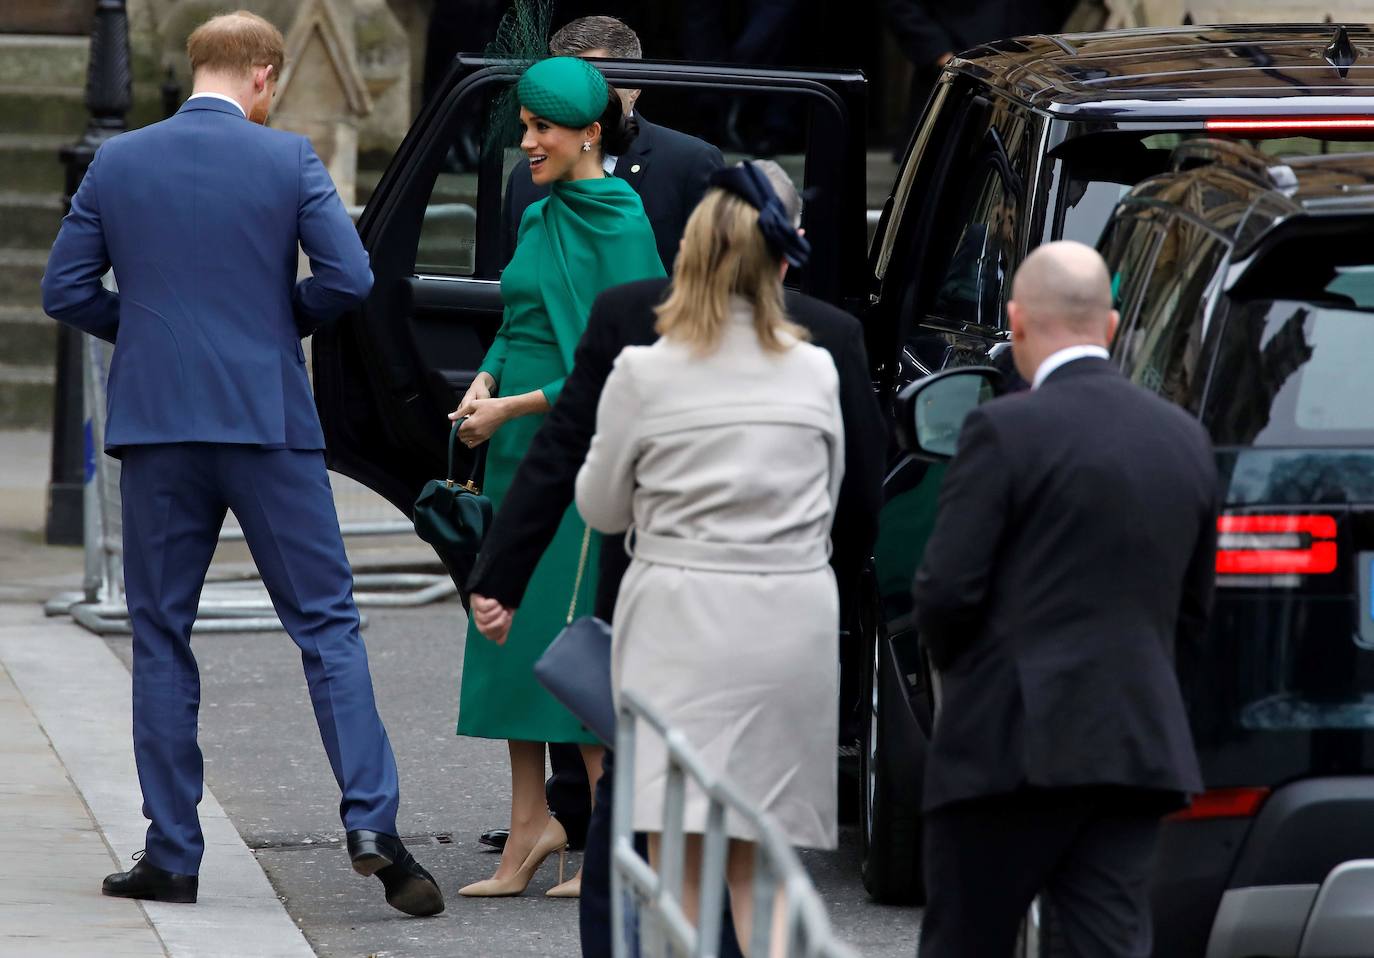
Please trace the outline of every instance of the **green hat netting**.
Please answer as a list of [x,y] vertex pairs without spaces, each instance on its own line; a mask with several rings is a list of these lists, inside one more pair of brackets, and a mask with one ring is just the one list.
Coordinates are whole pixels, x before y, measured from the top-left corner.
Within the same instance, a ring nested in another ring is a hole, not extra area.
[[587,126],[599,119],[606,110],[609,94],[607,83],[599,70],[582,60],[574,57],[553,57],[536,63],[529,67],[519,80],[517,94],[520,104],[534,114],[563,126],[578,128]]
[[488,155],[501,153],[504,148],[516,145],[520,139],[519,107],[516,78],[534,63],[548,57],[548,44],[552,15],[551,0],[515,0],[502,19],[495,37],[484,51],[484,56],[492,62],[492,68],[511,76],[512,80],[490,104],[484,149]]

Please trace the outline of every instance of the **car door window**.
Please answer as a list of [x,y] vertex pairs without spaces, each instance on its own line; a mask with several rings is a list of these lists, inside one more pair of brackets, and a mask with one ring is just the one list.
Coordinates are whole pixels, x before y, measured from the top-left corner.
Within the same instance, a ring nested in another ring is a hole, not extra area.
[[1197,411],[1201,398],[1205,370],[1199,365],[1206,331],[1205,293],[1218,280],[1218,269],[1229,248],[1223,241],[1194,223],[1176,218],[1161,240],[1154,264],[1119,354],[1124,371],[1136,383],[1190,410]]
[[1003,290],[1006,284],[1010,253],[1015,247],[1016,208],[1015,197],[998,165],[988,160],[983,163],[981,175],[971,179],[967,186],[968,202],[961,217],[957,212],[951,220],[958,232],[948,263],[938,283],[931,314],[948,322],[993,327],[1002,325],[1000,316]]
[[474,276],[477,235],[477,215],[474,203],[476,188],[476,174],[446,167],[437,177],[426,205],[416,253],[416,272],[424,274],[466,276]]
[[899,214],[896,241],[885,238],[877,262],[885,268],[884,301],[895,304],[899,332],[897,378],[901,383],[932,369],[985,361],[991,344],[1005,334],[1004,301],[1019,254],[1028,120],[1012,103],[979,95],[977,87],[959,80],[940,94],[944,117],[932,112],[926,119],[932,136],[920,133],[911,159],[928,169],[904,173],[903,181],[910,179],[909,197],[921,196],[923,203],[906,202]]
[[1144,216],[1121,216],[1112,222],[1104,233],[1099,244],[1099,250],[1107,266],[1111,282],[1113,306],[1119,313],[1119,330],[1113,350],[1120,353],[1128,339],[1141,303],[1141,292],[1146,280],[1150,278],[1164,233],[1163,227],[1157,222]]

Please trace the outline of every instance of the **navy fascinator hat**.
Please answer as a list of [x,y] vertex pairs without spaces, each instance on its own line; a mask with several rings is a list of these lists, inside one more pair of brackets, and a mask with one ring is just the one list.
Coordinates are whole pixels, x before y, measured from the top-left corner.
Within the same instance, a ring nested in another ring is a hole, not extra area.
[[809,257],[810,244],[793,225],[780,198],[765,175],[752,163],[747,161],[715,171],[710,177],[709,186],[723,189],[740,198],[758,211],[760,230],[770,251],[793,267],[802,267]]

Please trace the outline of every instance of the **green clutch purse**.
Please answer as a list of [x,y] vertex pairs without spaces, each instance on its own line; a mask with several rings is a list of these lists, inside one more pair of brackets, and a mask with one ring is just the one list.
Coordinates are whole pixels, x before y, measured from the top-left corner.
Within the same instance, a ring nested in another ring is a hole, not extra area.
[[459,483],[453,477],[455,445],[462,419],[453,424],[449,438],[447,479],[428,481],[414,504],[413,520],[417,535],[432,546],[449,569],[466,568],[480,550],[485,533],[491,522],[493,512],[491,501],[482,494],[475,481],[485,454],[486,443],[478,451],[471,474],[466,482]]

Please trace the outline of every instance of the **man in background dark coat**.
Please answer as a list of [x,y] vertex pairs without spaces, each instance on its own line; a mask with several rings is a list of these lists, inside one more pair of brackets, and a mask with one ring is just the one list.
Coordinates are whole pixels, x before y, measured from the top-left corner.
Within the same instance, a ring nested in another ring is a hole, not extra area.
[[1069,955],[1143,958],[1152,952],[1147,882],[1161,815],[1181,807],[1202,784],[1175,668],[1175,652],[1202,642],[1214,591],[1217,479],[1210,439],[1193,416],[1124,379],[1105,350],[1117,325],[1105,264],[1091,247],[1064,241],[1039,247],[1018,270],[1009,307],[1016,365],[1032,390],[991,401],[968,415],[942,487],[938,517],[914,586],[917,627],[942,683],[925,778],[925,872],[928,897],[920,947],[923,958],[1011,955],[1021,919],[1036,894],[1046,894]]
[[[638,192],[655,235],[659,256],[670,273],[685,223],[706,190],[709,175],[724,164],[718,148],[698,138],[649,122],[634,109],[640,90],[618,90],[627,115],[635,115],[640,132],[624,156],[606,158],[607,172],[625,180]],[[633,30],[617,19],[599,16],[576,19],[552,35],[549,48],[554,55],[594,58],[642,59],[641,43]],[[533,184],[527,160],[521,159],[508,176],[503,219],[504,246],[508,257],[514,253],[521,218],[528,206],[548,195],[549,187]]]
[[[527,582],[573,496],[576,476],[595,432],[597,405],[615,359],[626,346],[651,344],[657,340],[654,308],[666,295],[669,281],[656,278],[609,289],[596,299],[560,398],[537,433],[490,528],[468,584],[475,604],[483,597],[496,600],[512,611],[520,605]],[[870,555],[877,530],[887,430],[872,390],[862,328],[852,316],[811,297],[789,292],[786,302],[789,318],[811,331],[814,343],[830,352],[839,373],[841,410],[845,432],[845,470],[832,534],[834,563],[841,582]],[[580,921],[583,957],[610,955],[609,833],[613,755],[608,751],[587,841],[583,875]],[[622,536],[606,536],[602,548],[595,614],[610,622],[619,585],[628,564]]]

